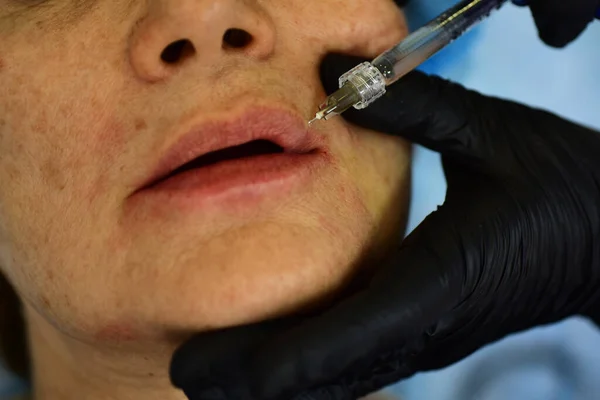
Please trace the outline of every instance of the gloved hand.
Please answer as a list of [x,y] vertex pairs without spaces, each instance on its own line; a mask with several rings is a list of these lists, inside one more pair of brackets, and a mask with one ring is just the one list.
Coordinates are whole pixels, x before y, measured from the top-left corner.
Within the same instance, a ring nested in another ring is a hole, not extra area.
[[514,4],[523,6],[529,5],[541,39],[550,46],[560,48],[565,46],[577,38],[581,33],[594,18],[596,16],[600,16],[600,0],[513,0]]
[[[447,81],[414,71],[389,88],[387,94],[364,111],[348,110],[343,117],[357,124],[394,135],[399,135],[441,153],[448,186],[445,203],[423,221],[403,242],[399,233],[398,243],[367,288],[314,317],[286,324],[278,321],[199,335],[177,350],[171,366],[172,381],[193,400],[216,399],[272,400],[307,399],[352,400],[420,371],[445,367],[505,335],[579,314],[594,316],[600,313],[600,134],[540,110],[479,94]],[[337,77],[363,60],[331,55],[324,63],[323,79],[330,93],[337,88]]]

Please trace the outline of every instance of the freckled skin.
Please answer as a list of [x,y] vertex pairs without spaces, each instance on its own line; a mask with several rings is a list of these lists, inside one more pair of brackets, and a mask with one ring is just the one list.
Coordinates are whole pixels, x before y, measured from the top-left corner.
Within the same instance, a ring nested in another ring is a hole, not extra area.
[[[184,123],[194,117],[217,118],[250,107],[278,107],[308,119],[325,95],[318,77],[319,60],[330,51],[372,57],[407,35],[403,15],[392,0],[299,0],[65,1],[30,7],[16,0],[0,0],[0,270],[15,286],[25,305],[40,398],[54,400],[69,392],[77,399],[115,398],[182,399],[168,383],[167,368],[172,350],[191,333],[262,320],[304,310],[331,300],[361,270],[372,268],[405,222],[408,190],[409,146],[401,140],[350,125],[338,117],[315,127],[324,140],[329,163],[314,179],[276,201],[266,198],[253,209],[190,213],[163,208],[136,208],[130,200],[140,181],[151,172]],[[185,37],[194,47],[176,62],[164,63],[160,54],[171,43]],[[253,37],[247,47],[223,46],[224,32],[230,28],[246,29]],[[129,392],[132,381],[149,379]]]

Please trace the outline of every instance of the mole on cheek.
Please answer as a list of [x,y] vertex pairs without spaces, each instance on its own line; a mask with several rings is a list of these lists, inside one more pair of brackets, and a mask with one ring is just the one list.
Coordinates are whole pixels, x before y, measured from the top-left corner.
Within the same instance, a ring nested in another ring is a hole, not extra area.
[[5,65],[5,64],[2,58],[0,56],[0,73],[1,73]]
[[146,129],[147,125],[144,119],[140,118],[137,118],[135,122],[135,130],[138,131],[145,129]]

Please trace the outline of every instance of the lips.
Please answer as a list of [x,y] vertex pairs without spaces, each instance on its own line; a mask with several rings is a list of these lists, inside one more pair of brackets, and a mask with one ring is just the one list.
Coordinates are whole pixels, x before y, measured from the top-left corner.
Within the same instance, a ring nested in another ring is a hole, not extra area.
[[206,168],[215,164],[279,153],[298,154],[310,153],[319,149],[322,145],[320,138],[310,130],[302,119],[289,112],[267,109],[254,109],[246,112],[240,117],[233,120],[214,120],[202,122],[186,132],[167,150],[149,175],[143,182],[139,190],[148,189],[171,179],[190,170]]

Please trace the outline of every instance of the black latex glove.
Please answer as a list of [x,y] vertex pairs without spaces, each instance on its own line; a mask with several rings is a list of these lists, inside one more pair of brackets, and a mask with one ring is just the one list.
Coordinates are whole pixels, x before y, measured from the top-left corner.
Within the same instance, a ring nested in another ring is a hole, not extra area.
[[560,48],[575,40],[594,18],[596,12],[600,7],[600,0],[513,0],[513,3],[520,5],[529,5],[541,39],[547,44],[551,46]]
[[[343,116],[354,123],[394,135],[401,135],[442,154],[448,189],[445,202],[404,240],[398,235],[398,243],[367,289],[312,318],[285,327],[272,323],[198,335],[179,349],[174,356],[171,372],[174,385],[183,388],[190,399],[259,399],[263,400],[316,399],[354,399],[420,371],[447,366],[505,335],[576,314],[593,315],[599,311],[600,275],[600,134],[540,110],[486,96],[441,79],[413,72],[388,89],[389,93],[365,110],[348,110]],[[333,55],[324,62],[323,79],[329,92],[337,89],[337,77],[361,61]]]

